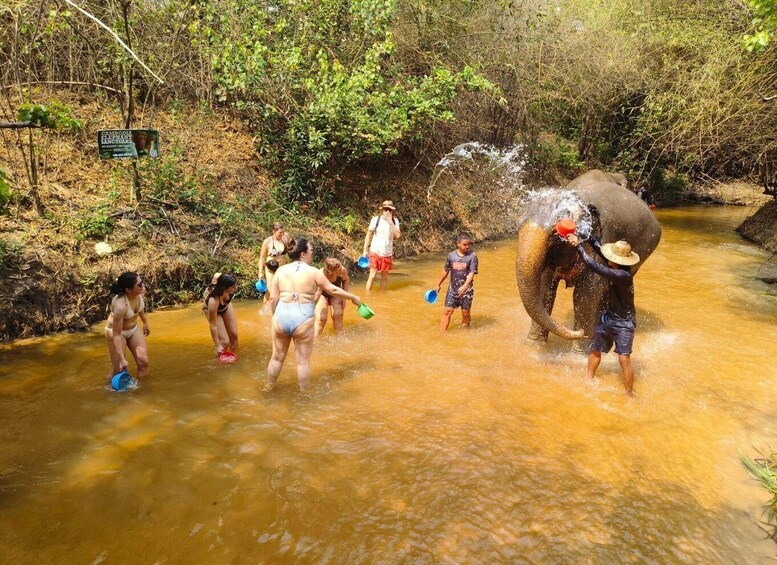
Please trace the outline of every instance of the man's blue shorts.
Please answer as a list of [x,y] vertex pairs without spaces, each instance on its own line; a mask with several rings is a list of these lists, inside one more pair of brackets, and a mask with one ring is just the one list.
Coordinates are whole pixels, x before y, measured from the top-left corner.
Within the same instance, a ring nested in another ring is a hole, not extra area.
[[460,297],[454,292],[452,286],[450,286],[447,292],[445,302],[445,306],[449,308],[457,308],[459,307],[463,310],[470,310],[474,296],[474,288],[470,287],[464,295]]
[[605,310],[602,314],[595,328],[593,338],[589,350],[606,353],[610,351],[614,341],[615,345],[615,352],[620,355],[630,355],[632,350],[636,321],[632,319],[626,320],[610,316]]

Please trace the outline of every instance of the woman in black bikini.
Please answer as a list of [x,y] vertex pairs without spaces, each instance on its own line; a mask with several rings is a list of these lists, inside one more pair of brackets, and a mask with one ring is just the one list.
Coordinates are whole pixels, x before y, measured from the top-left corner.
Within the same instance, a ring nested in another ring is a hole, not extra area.
[[236,352],[238,346],[237,323],[234,308],[231,304],[232,296],[237,288],[236,276],[229,274],[216,273],[211,284],[206,291],[203,311],[208,319],[211,336],[215,345],[215,352],[217,356],[226,351]]
[[[332,296],[324,291],[319,291],[315,308],[315,336],[317,337],[321,335],[326,324],[329,310],[331,309],[334,332],[337,333],[341,331],[343,327],[343,318],[345,303],[341,298]],[[327,258],[324,262],[324,266],[321,270],[329,282],[342,289],[348,291],[350,282],[347,270],[337,259],[331,258]]]
[[288,237],[285,233],[283,225],[279,223],[275,223],[272,227],[272,231],[271,236],[265,239],[262,244],[259,261],[259,278],[266,280],[268,291],[264,299],[269,301],[270,297],[269,289],[272,289],[272,281],[274,274],[274,270],[269,269],[267,264],[268,260],[274,260],[278,262],[275,268],[286,263],[286,256],[291,245]]

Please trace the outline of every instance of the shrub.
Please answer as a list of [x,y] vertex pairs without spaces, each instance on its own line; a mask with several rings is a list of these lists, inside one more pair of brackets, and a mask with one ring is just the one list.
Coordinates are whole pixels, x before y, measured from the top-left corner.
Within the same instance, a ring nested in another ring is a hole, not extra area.
[[22,262],[23,258],[23,245],[4,239],[0,239],[0,270],[7,271],[15,270]]
[[352,233],[359,227],[359,216],[352,212],[343,213],[340,209],[332,209],[329,213],[323,220],[324,225],[338,231],[340,231],[350,235]]
[[115,227],[116,220],[109,215],[109,207],[107,203],[102,203],[94,208],[78,222],[78,231],[80,239],[86,239],[90,238],[101,239],[112,233]]
[[0,213],[5,213],[12,198],[13,194],[10,185],[10,180],[6,171],[0,168]]

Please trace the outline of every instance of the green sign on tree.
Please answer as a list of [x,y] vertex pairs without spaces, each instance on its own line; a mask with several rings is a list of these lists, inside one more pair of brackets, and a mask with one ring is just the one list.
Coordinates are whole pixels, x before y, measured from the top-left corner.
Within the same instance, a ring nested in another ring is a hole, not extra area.
[[154,158],[159,156],[158,139],[158,130],[99,130],[97,135],[98,139],[98,149],[100,159],[135,158],[146,156]]

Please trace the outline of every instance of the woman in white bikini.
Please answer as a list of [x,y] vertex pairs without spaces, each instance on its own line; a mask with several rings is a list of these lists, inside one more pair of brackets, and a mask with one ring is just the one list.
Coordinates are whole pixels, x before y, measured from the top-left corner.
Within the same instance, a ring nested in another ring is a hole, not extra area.
[[[111,292],[115,295],[110,304],[110,313],[106,324],[105,333],[112,365],[113,375],[129,368],[125,355],[125,347],[129,349],[136,362],[138,371],[137,378],[141,379],[147,376],[149,368],[147,348],[145,337],[151,334],[145,311],[143,296],[146,291],[144,283],[140,276],[133,272],[125,272],[120,275],[116,283],[111,286]],[[143,323],[143,330],[139,332],[138,317]]]
[[279,223],[275,223],[272,228],[272,232],[271,236],[265,239],[262,244],[259,261],[259,278],[266,280],[268,291],[266,295],[266,300],[270,300],[270,293],[269,291],[272,287],[272,280],[274,276],[274,270],[269,269],[267,265],[268,260],[274,259],[279,266],[285,263],[285,256],[288,252],[289,240],[284,231],[283,225]]
[[361,298],[338,287],[328,280],[322,271],[312,266],[313,248],[307,239],[297,239],[289,255],[293,263],[279,267],[274,278],[270,303],[273,313],[272,335],[273,343],[273,352],[268,367],[268,383],[263,390],[271,391],[274,387],[283,365],[290,345],[293,339],[295,346],[298,382],[301,390],[307,389],[310,382],[310,370],[309,363],[313,348],[314,334],[314,301],[316,292],[320,289],[335,297],[349,300],[357,306],[361,305]]

